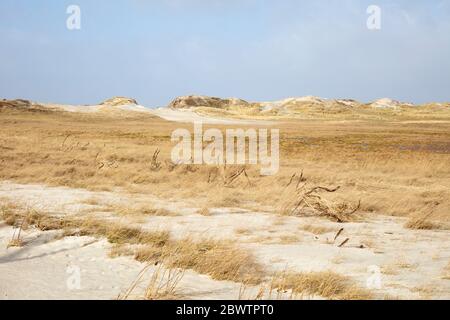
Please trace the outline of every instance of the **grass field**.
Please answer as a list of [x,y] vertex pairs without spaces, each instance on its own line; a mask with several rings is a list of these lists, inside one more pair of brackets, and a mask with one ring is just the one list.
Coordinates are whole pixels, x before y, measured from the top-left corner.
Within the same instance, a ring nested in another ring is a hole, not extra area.
[[[357,226],[380,218],[401,217],[405,234],[422,230],[448,234],[450,218],[450,117],[444,112],[432,117],[385,117],[381,119],[354,117],[325,117],[278,120],[272,127],[280,129],[280,172],[273,176],[261,176],[258,166],[231,166],[177,165],[170,162],[171,134],[177,127],[193,130],[192,125],[170,122],[146,113],[126,112],[73,113],[56,111],[0,109],[0,180],[24,185],[37,184],[51,188],[65,187],[84,190],[91,195],[79,203],[92,208],[87,214],[98,214],[90,227],[72,219],[61,221],[28,222],[46,232],[45,223],[50,223],[51,229],[64,230],[73,236],[73,229],[80,228],[84,235],[107,238],[113,245],[111,256],[134,256],[139,261],[152,261],[164,258],[168,268],[191,269],[220,281],[227,280],[268,289],[266,295],[273,297],[273,288],[282,288],[296,295],[308,294],[332,299],[373,298],[373,294],[359,288],[345,277],[334,272],[320,270],[309,272],[298,270],[281,275],[272,271],[271,263],[252,256],[253,243],[291,247],[310,239],[312,235],[334,250],[339,250],[331,239],[345,223],[356,224],[350,243],[357,237],[361,247],[380,251],[393,244],[376,244],[377,234],[369,239]],[[262,231],[251,225],[243,226],[232,224],[236,231],[226,239],[203,239],[195,232],[186,238],[159,231],[157,241],[164,235],[164,243],[155,244],[152,237],[147,238],[146,223],[176,222],[182,225],[209,223],[222,210],[233,210],[237,208],[250,214],[263,212],[272,225]],[[13,225],[31,217],[11,203],[7,193],[3,203],[3,218]],[[176,207],[156,207],[145,200],[135,200],[156,197],[164,203],[181,202],[196,209],[189,214]],[[135,195],[134,203],[104,203],[102,193]],[[161,288],[146,288],[149,296],[174,297],[173,289],[160,294]],[[105,230],[104,212],[112,214],[117,223]],[[323,258],[337,266],[353,255]],[[120,224],[124,222],[143,225],[144,229],[123,229]],[[402,267],[389,265],[385,268],[392,277]],[[294,232],[286,227],[287,221],[299,221]],[[446,246],[437,260],[441,265],[448,255]],[[430,294],[428,289],[409,288],[415,292]],[[449,296],[445,288],[437,296]],[[392,291],[376,294],[392,297]],[[93,220],[84,213],[79,219]],[[345,238],[336,243],[346,246]],[[19,238],[12,245],[22,245]],[[18,210],[23,216],[12,214]],[[304,204],[298,207],[299,199]],[[195,215],[195,224],[191,219]]]
[[[170,160],[170,151],[174,145],[170,140],[172,131],[179,127],[192,128],[189,124],[171,123],[149,115],[117,114],[24,113],[6,112],[1,114],[0,139],[0,178],[28,183],[33,182],[97,190],[111,190],[119,186],[129,191],[150,192],[166,197],[194,198],[205,206],[214,202],[215,206],[269,207],[274,213],[279,209],[289,192],[286,188],[293,174],[302,175],[311,186],[341,187],[340,191],[331,195],[340,201],[361,202],[363,211],[389,215],[404,216],[433,213],[432,219],[449,219],[450,210],[450,122],[422,122],[416,123],[396,121],[345,121],[301,120],[281,122],[277,125],[281,131],[280,152],[280,173],[274,176],[261,177],[257,168],[247,166],[250,182],[245,179],[239,179],[231,186],[227,186],[218,178],[211,182],[211,177],[229,175],[240,168],[227,168],[227,173],[220,167],[197,166],[173,166]],[[156,150],[162,150],[157,160],[161,165],[156,169],[152,167],[152,158]]]

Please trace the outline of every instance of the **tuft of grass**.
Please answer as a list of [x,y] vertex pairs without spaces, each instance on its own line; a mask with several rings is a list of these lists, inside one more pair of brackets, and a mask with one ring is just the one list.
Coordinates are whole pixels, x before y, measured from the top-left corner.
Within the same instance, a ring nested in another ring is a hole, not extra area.
[[[171,268],[192,269],[202,274],[206,274],[217,280],[245,281],[251,283],[258,283],[262,281],[263,273],[262,268],[248,252],[227,241],[204,240],[200,241],[195,241],[189,238],[176,240],[171,239],[168,231],[149,231],[138,228],[127,226],[108,220],[86,219],[66,217],[60,218],[34,211],[30,214],[23,211],[2,210],[2,219],[7,220],[13,225],[27,217],[28,225],[33,225],[44,231],[62,229],[65,236],[82,236],[105,237],[111,243],[117,246],[140,245],[135,254],[136,260],[143,262],[164,263]],[[115,249],[112,254],[131,252],[127,250]]]
[[300,295],[319,296],[327,299],[336,300],[367,300],[372,298],[372,295],[367,291],[350,282],[350,280],[343,276],[330,271],[323,272],[299,273],[283,273],[275,276],[272,282],[272,287],[282,291],[287,291],[291,290],[294,295]]
[[389,275],[398,275],[399,273],[398,269],[398,265],[388,264],[390,265],[386,265],[381,268],[381,272],[384,274]]
[[7,209],[0,209],[0,216],[3,221],[4,220],[7,225],[14,226],[20,226],[21,230],[27,230],[31,226],[35,226],[39,229],[43,231],[57,230],[65,228],[65,220],[58,218],[49,216],[41,213],[35,210],[22,210],[18,211],[17,207],[8,206]]
[[113,205],[108,205],[103,209],[106,211],[115,213],[119,215],[128,216],[136,215],[147,216],[178,216],[178,214],[169,210],[162,208],[158,208],[148,204],[140,204],[135,206]]
[[300,229],[313,234],[317,235],[321,235],[327,233],[329,233],[335,231],[335,229],[333,228],[316,225],[308,224],[306,225],[302,225],[299,227]]
[[437,230],[442,228],[442,226],[429,220],[431,216],[434,213],[422,214],[424,213],[420,214],[416,214],[410,217],[408,221],[406,222],[405,227],[409,229],[416,230]]
[[206,207],[203,208],[198,211],[198,212],[200,215],[205,216],[210,216],[211,214],[210,210]]
[[[124,226],[122,225],[114,225],[110,228],[108,228],[106,233],[104,234],[110,243],[117,244],[151,244],[157,246],[164,246],[168,242],[170,237],[169,232],[165,231],[151,231],[153,232],[144,231],[138,228]],[[94,231],[93,235],[99,234]]]
[[93,206],[97,206],[101,204],[101,202],[98,198],[94,197],[91,197],[87,199],[82,201],[83,204],[85,204]]
[[280,240],[281,244],[287,244],[298,243],[302,239],[295,235],[284,235],[280,237]]
[[112,258],[127,256],[133,256],[135,251],[135,250],[133,245],[123,244],[116,244],[112,246],[109,253],[109,257]]
[[450,261],[444,270],[443,274],[442,279],[446,280],[450,280]]
[[163,261],[167,266],[172,267],[194,270],[202,274],[206,274],[217,280],[228,280],[256,284],[262,282],[263,271],[261,267],[248,252],[237,247],[230,242],[226,241],[207,240],[195,241],[191,239],[186,239],[168,243],[164,246],[159,248],[152,245],[141,248],[137,250],[135,257],[138,261],[145,262],[154,262]]
[[9,202],[4,202],[0,207],[0,219],[4,221],[8,225],[12,226],[16,223],[16,219],[14,218],[14,214],[15,212],[18,208],[18,206]]
[[153,274],[148,285],[145,290],[145,295],[144,293],[145,300],[174,300],[180,298],[177,288],[180,282],[183,278],[186,270],[180,269],[175,269],[171,268],[167,269],[161,266],[153,273]]
[[249,228],[237,228],[235,231],[236,234],[239,235],[248,236],[252,234],[254,232]]
[[14,238],[10,240],[7,245],[7,248],[16,247],[22,247],[24,244],[22,239],[18,238]]
[[[185,270],[179,269],[167,268],[160,264],[156,269],[152,270],[152,274],[148,283],[145,287],[143,295],[143,299],[148,300],[173,300],[181,298],[177,288],[178,288],[180,281],[184,278]],[[133,293],[143,280],[144,276],[149,272],[149,270],[154,268],[154,265],[149,264],[140,272],[136,280],[132,283],[130,287],[123,295],[119,295],[119,300],[126,300],[132,298]]]

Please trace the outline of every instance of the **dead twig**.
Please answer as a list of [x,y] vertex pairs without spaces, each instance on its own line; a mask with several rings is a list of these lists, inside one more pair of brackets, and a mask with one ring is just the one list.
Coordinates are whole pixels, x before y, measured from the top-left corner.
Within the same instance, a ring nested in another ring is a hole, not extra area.
[[294,180],[295,176],[296,178],[296,173],[295,173],[291,176],[290,180],[286,186],[286,188],[290,186]]
[[[354,208],[350,208],[350,205],[346,203],[342,203],[337,205],[330,204],[326,199],[323,199],[320,192],[333,193],[339,190],[340,186],[333,188],[318,186],[308,189],[306,187],[306,182],[304,185],[297,189],[283,210],[288,215],[308,215],[324,216],[340,223],[349,221],[352,215],[356,213],[360,209],[361,201]],[[304,175],[300,175],[301,178]]]
[[303,169],[298,179],[297,185],[296,186],[296,190],[299,190],[300,189],[300,185],[302,182],[306,182],[306,179],[304,177],[304,172]]
[[337,233],[335,236],[333,241],[336,241],[337,239],[341,234],[344,230],[344,228],[341,228]]
[[158,161],[158,157],[160,153],[160,149],[156,149],[152,157],[151,166],[150,164],[150,169],[153,171],[159,171],[161,168],[161,163],[162,162]]
[[339,190],[341,187],[339,186],[335,188],[330,188],[322,187],[318,186],[305,193],[306,197],[307,196],[319,191],[325,191],[331,193],[333,193]]
[[346,244],[347,244],[350,239],[351,238],[348,238],[342,242],[338,247],[342,247]]

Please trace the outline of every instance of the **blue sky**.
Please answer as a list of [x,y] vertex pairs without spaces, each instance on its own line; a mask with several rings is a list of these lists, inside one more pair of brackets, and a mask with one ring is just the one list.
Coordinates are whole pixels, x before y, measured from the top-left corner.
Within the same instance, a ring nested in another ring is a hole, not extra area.
[[[411,102],[450,101],[450,0],[370,0],[316,0],[312,1],[290,0],[94,0],[55,1],[51,0],[1,0],[0,8],[0,98],[25,98],[38,101],[88,104],[98,102],[115,95],[132,96],[145,106],[163,106],[178,95],[201,94],[226,97],[230,96],[253,100],[272,100],[294,96],[313,95],[329,98],[354,98],[365,102],[384,97]],[[367,8],[372,3],[382,8],[382,30],[372,32],[366,28]],[[81,30],[69,31],[66,27],[66,9],[71,3],[81,7]]]

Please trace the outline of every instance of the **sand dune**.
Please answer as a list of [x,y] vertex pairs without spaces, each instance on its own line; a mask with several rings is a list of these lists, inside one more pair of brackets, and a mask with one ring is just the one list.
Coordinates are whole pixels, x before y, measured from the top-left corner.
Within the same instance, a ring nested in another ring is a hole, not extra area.
[[[299,219],[287,216],[281,220],[269,213],[249,211],[237,208],[231,209],[212,208],[210,217],[206,218],[196,213],[198,209],[187,203],[170,204],[154,196],[153,203],[176,211],[180,215],[171,217],[147,217],[139,223],[142,228],[152,230],[168,230],[174,238],[182,239],[187,236],[200,235],[205,238],[233,240],[252,252],[268,271],[279,272],[288,269],[298,272],[307,272],[332,270],[350,275],[355,282],[363,287],[370,274],[370,266],[381,267],[383,289],[373,291],[381,297],[387,295],[403,298],[420,298],[423,293],[416,288],[433,288],[434,298],[449,298],[450,282],[439,280],[450,258],[450,239],[447,231],[411,231],[403,228],[404,219],[389,217],[373,218],[367,221],[346,224],[344,234],[334,242],[335,233],[342,225],[314,218]],[[0,273],[1,287],[0,298],[113,299],[128,288],[145,265],[128,257],[112,259],[107,256],[112,247],[106,240],[89,237],[71,237],[58,239],[55,232],[43,232],[33,229],[25,232],[24,237],[28,244],[22,248],[5,248],[12,236],[13,228],[2,225],[0,229]],[[38,209],[47,208],[62,215],[102,212],[101,206],[113,202],[132,207],[141,202],[149,202],[149,195],[103,192],[93,192],[77,189],[8,183],[2,182],[0,186],[0,197]],[[239,284],[227,281],[216,281],[190,270],[178,287],[186,298],[219,299],[236,299],[239,294]],[[66,271],[69,266],[81,266],[82,288],[74,290],[67,287],[68,275]],[[326,231],[322,234],[315,235],[306,230],[310,225],[318,225]],[[118,216],[112,213],[107,219],[133,222],[132,217]],[[337,246],[346,238],[351,239],[343,249]],[[94,198],[98,200],[95,205],[87,205],[86,200]],[[251,234],[235,231],[251,227]],[[284,240],[290,235],[292,240]]]
[[[170,298],[226,299],[253,298],[262,290],[264,298],[326,299],[450,298],[449,190],[449,169],[448,118],[445,105],[439,106],[441,113],[423,107],[419,113],[393,116],[398,112],[412,107],[384,108],[361,107],[373,118],[355,120],[335,110],[355,111],[353,100],[335,100],[341,109],[323,109],[321,98],[308,97],[284,100],[286,115],[261,116],[259,106],[198,107],[148,109],[126,98],[91,106],[45,105],[22,100],[0,102],[0,216],[0,299],[114,299],[131,287],[145,267],[146,273],[128,299],[168,299],[167,293],[147,295],[146,290],[160,271],[181,272],[182,276]],[[173,146],[169,135],[181,125],[195,121],[214,124],[222,131],[232,126],[275,124],[280,130],[280,172],[274,176],[261,176],[258,166],[206,165],[177,164],[169,160]],[[67,285],[78,266],[82,286],[74,289]],[[375,287],[367,282],[375,276],[381,283]],[[284,292],[287,296],[268,296],[269,292]],[[338,191],[326,193],[324,187]],[[290,116],[292,110],[302,117]],[[306,116],[320,117],[312,120]]]

